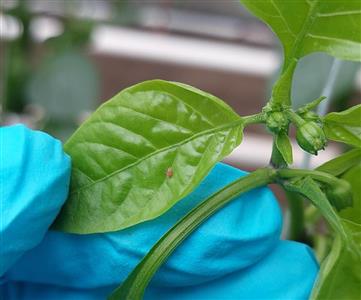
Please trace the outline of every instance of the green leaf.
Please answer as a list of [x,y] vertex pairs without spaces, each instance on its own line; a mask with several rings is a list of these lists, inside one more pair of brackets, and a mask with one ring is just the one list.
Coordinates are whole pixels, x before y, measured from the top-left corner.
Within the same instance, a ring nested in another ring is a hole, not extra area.
[[339,176],[341,175],[357,164],[361,162],[361,151],[360,147],[355,149],[351,150],[327,162],[316,168],[316,170],[328,173],[333,175],[334,176]]
[[325,218],[334,230],[341,235],[343,239],[346,239],[346,234],[340,221],[340,219],[332,207],[326,196],[319,186],[315,180],[308,176],[302,178],[294,179],[283,183],[285,189],[291,192],[296,192],[304,196],[310,200],[320,211]]
[[359,147],[361,147],[361,104],[360,104],[341,112],[334,112],[327,114],[324,118],[324,130],[327,138],[336,141],[341,142]]
[[[308,103],[311,99],[315,99],[320,96],[328,78],[332,66],[334,61],[333,57],[326,54],[318,52],[302,58],[297,65],[293,78],[292,87],[292,104],[293,108],[297,109]],[[337,72],[335,84],[334,84],[331,97],[326,100],[332,103],[345,103],[353,92],[355,79],[356,74],[360,67],[360,63],[349,61],[342,61],[339,71]],[[272,86],[276,81],[281,70],[277,70],[269,79],[267,83],[267,100],[270,99]]]
[[241,142],[243,131],[243,120],[224,103],[216,97],[186,85],[158,80],[138,84],[121,92],[99,108],[74,134],[65,145],[65,151],[72,157],[73,167],[70,195],[54,225],[56,229],[81,234],[113,231],[125,228],[146,220],[152,219],[160,215],[193,190],[216,163],[224,158]]
[[284,63],[281,76],[274,88],[272,97],[275,103],[283,103],[290,104],[290,94],[293,72],[297,62],[300,58],[314,52],[325,52],[340,59],[353,60],[357,61],[361,60],[361,53],[360,49],[361,45],[361,12],[359,0],[338,1],[328,0],[309,0],[289,1],[275,0],[265,1],[241,0],[241,2],[254,14],[270,26],[282,43],[284,52]]
[[313,52],[325,52],[340,59],[361,61],[361,54],[360,50],[361,44],[361,12],[359,0],[338,1],[330,0],[308,0],[288,1],[276,0],[264,1],[242,0],[240,1],[253,13],[270,26],[282,42],[285,54],[286,61],[288,61],[299,58]]
[[349,238],[347,242],[343,241],[338,235],[333,244],[331,252],[322,264],[318,279],[311,295],[311,299],[322,300],[328,299],[347,300],[359,300],[361,296],[361,230],[361,226],[346,220],[342,220],[342,224],[346,231]]
[[289,138],[287,134],[287,133],[282,131],[276,135],[276,144],[277,148],[281,154],[283,158],[287,164],[292,164],[293,160],[292,150],[292,146]]
[[262,186],[272,182],[275,172],[271,169],[260,169],[233,182],[211,196],[196,207],[184,217],[167,232],[153,247],[127,278],[125,282],[121,285],[110,295],[109,300],[116,300],[120,299],[127,300],[142,300],[145,289],[153,276],[158,269],[163,263],[174,251],[181,242],[185,239],[200,225],[209,217],[236,197],[254,188]]
[[347,181],[351,184],[353,196],[353,206],[345,209],[339,212],[339,214],[342,218],[347,219],[356,223],[361,224],[361,186],[360,182],[361,176],[361,165],[360,161],[356,165],[343,174],[341,178]]

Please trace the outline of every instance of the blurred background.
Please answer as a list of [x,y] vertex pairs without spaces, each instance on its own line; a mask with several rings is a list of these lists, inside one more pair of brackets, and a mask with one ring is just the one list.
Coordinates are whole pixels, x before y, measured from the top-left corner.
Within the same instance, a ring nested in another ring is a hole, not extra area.
[[[0,0],[0,78],[1,124],[25,123],[30,127],[46,131],[65,141],[84,119],[102,103],[124,88],[144,80],[157,78],[187,83],[218,96],[229,104],[242,116],[259,112],[267,100],[281,61],[281,51],[279,43],[271,31],[262,23],[247,13],[237,0],[187,0],[183,1],[161,0]],[[333,59],[324,54],[314,54],[303,59],[296,71],[293,95],[295,107],[319,97],[329,77]],[[247,128],[243,143],[225,161],[243,169],[250,170],[267,164],[270,157],[272,140],[263,127],[255,125]],[[340,62],[335,81],[329,101],[329,109],[340,110],[360,102],[361,78],[360,65],[352,62]],[[343,150],[332,144],[310,164],[317,165],[331,158]],[[305,163],[305,155],[294,142],[295,165],[299,166]]]

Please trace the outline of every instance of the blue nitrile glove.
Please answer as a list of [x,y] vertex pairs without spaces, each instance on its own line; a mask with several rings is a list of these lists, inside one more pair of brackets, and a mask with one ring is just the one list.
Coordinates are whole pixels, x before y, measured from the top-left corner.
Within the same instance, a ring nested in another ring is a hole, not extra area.
[[[1,231],[2,235],[0,259],[5,261],[3,268],[9,268],[3,277],[2,294],[5,299],[44,299],[49,300],[66,299],[103,299],[124,279],[151,247],[175,222],[198,203],[228,183],[246,174],[225,164],[218,164],[195,191],[157,219],[145,222],[121,231],[103,234],[77,235],[49,231],[39,245],[28,251],[18,260],[19,255],[39,242],[65,198],[68,179],[69,163],[66,157],[53,160],[47,149],[60,148],[59,144],[45,134],[35,133],[21,126],[1,128],[1,174],[2,193],[1,198],[2,216]],[[145,294],[145,299],[176,300],[249,299],[307,299],[318,271],[318,266],[310,249],[303,244],[279,240],[281,225],[281,213],[276,200],[268,188],[259,188],[245,194],[232,202],[209,219],[184,241],[154,277]],[[38,150],[35,142],[38,136],[46,137],[47,142]],[[9,217],[22,209],[25,215],[21,220]],[[3,170],[17,174],[12,177],[3,176]],[[11,235],[6,234],[8,223],[13,229]],[[11,205],[15,198],[19,203],[15,206]],[[39,200],[37,194],[47,195]],[[52,167],[43,168],[50,163],[54,163]],[[12,181],[21,176],[19,183]],[[37,173],[36,179],[28,175]]]

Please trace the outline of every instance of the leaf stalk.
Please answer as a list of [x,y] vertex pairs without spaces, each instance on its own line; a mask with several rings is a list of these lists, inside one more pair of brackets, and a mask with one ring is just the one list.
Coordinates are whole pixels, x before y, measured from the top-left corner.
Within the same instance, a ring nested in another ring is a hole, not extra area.
[[171,254],[183,240],[187,238],[196,228],[218,210],[227,204],[236,197],[243,193],[255,188],[265,185],[274,181],[276,176],[276,170],[269,168],[264,168],[251,173],[233,182],[211,196],[200,204],[184,217],[158,241],[128,277],[124,283],[120,286],[109,296],[108,300],[138,300],[142,299],[146,287],[155,273],[162,264]]

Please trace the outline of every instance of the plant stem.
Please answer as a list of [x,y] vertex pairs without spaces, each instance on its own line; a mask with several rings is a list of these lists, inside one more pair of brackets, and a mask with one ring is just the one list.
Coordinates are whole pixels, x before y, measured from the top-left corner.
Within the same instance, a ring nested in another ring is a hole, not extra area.
[[337,184],[339,180],[338,178],[330,174],[323,172],[314,170],[302,169],[279,169],[281,170],[277,170],[277,175],[281,178],[289,178],[300,177],[309,176],[313,179],[332,185]]
[[155,273],[162,264],[171,254],[183,240],[187,238],[195,229],[219,209],[241,194],[250,190],[267,184],[273,181],[275,178],[276,171],[269,168],[260,169],[235,181],[214,194],[200,204],[184,217],[165,234],[153,247],[127,278],[125,282],[120,286],[110,295],[109,300],[138,300],[142,299],[146,287]]
[[291,222],[288,234],[288,238],[289,238],[296,241],[304,242],[306,239],[305,233],[304,218],[304,201],[303,197],[295,193],[290,192],[286,190],[286,194],[288,202]]
[[303,125],[303,124],[307,122],[301,118],[298,114],[293,111],[293,110],[290,109],[285,111],[288,117],[294,124],[297,128]]
[[292,82],[295,69],[297,64],[297,60],[292,60],[291,62],[287,63],[283,66],[281,75],[277,81],[274,85],[272,92],[272,96],[270,102],[271,107],[277,110],[282,107],[291,107],[291,94]]
[[244,124],[245,126],[251,124],[260,123],[264,123],[265,121],[265,115],[262,111],[261,113],[256,114],[242,117],[244,121]]

